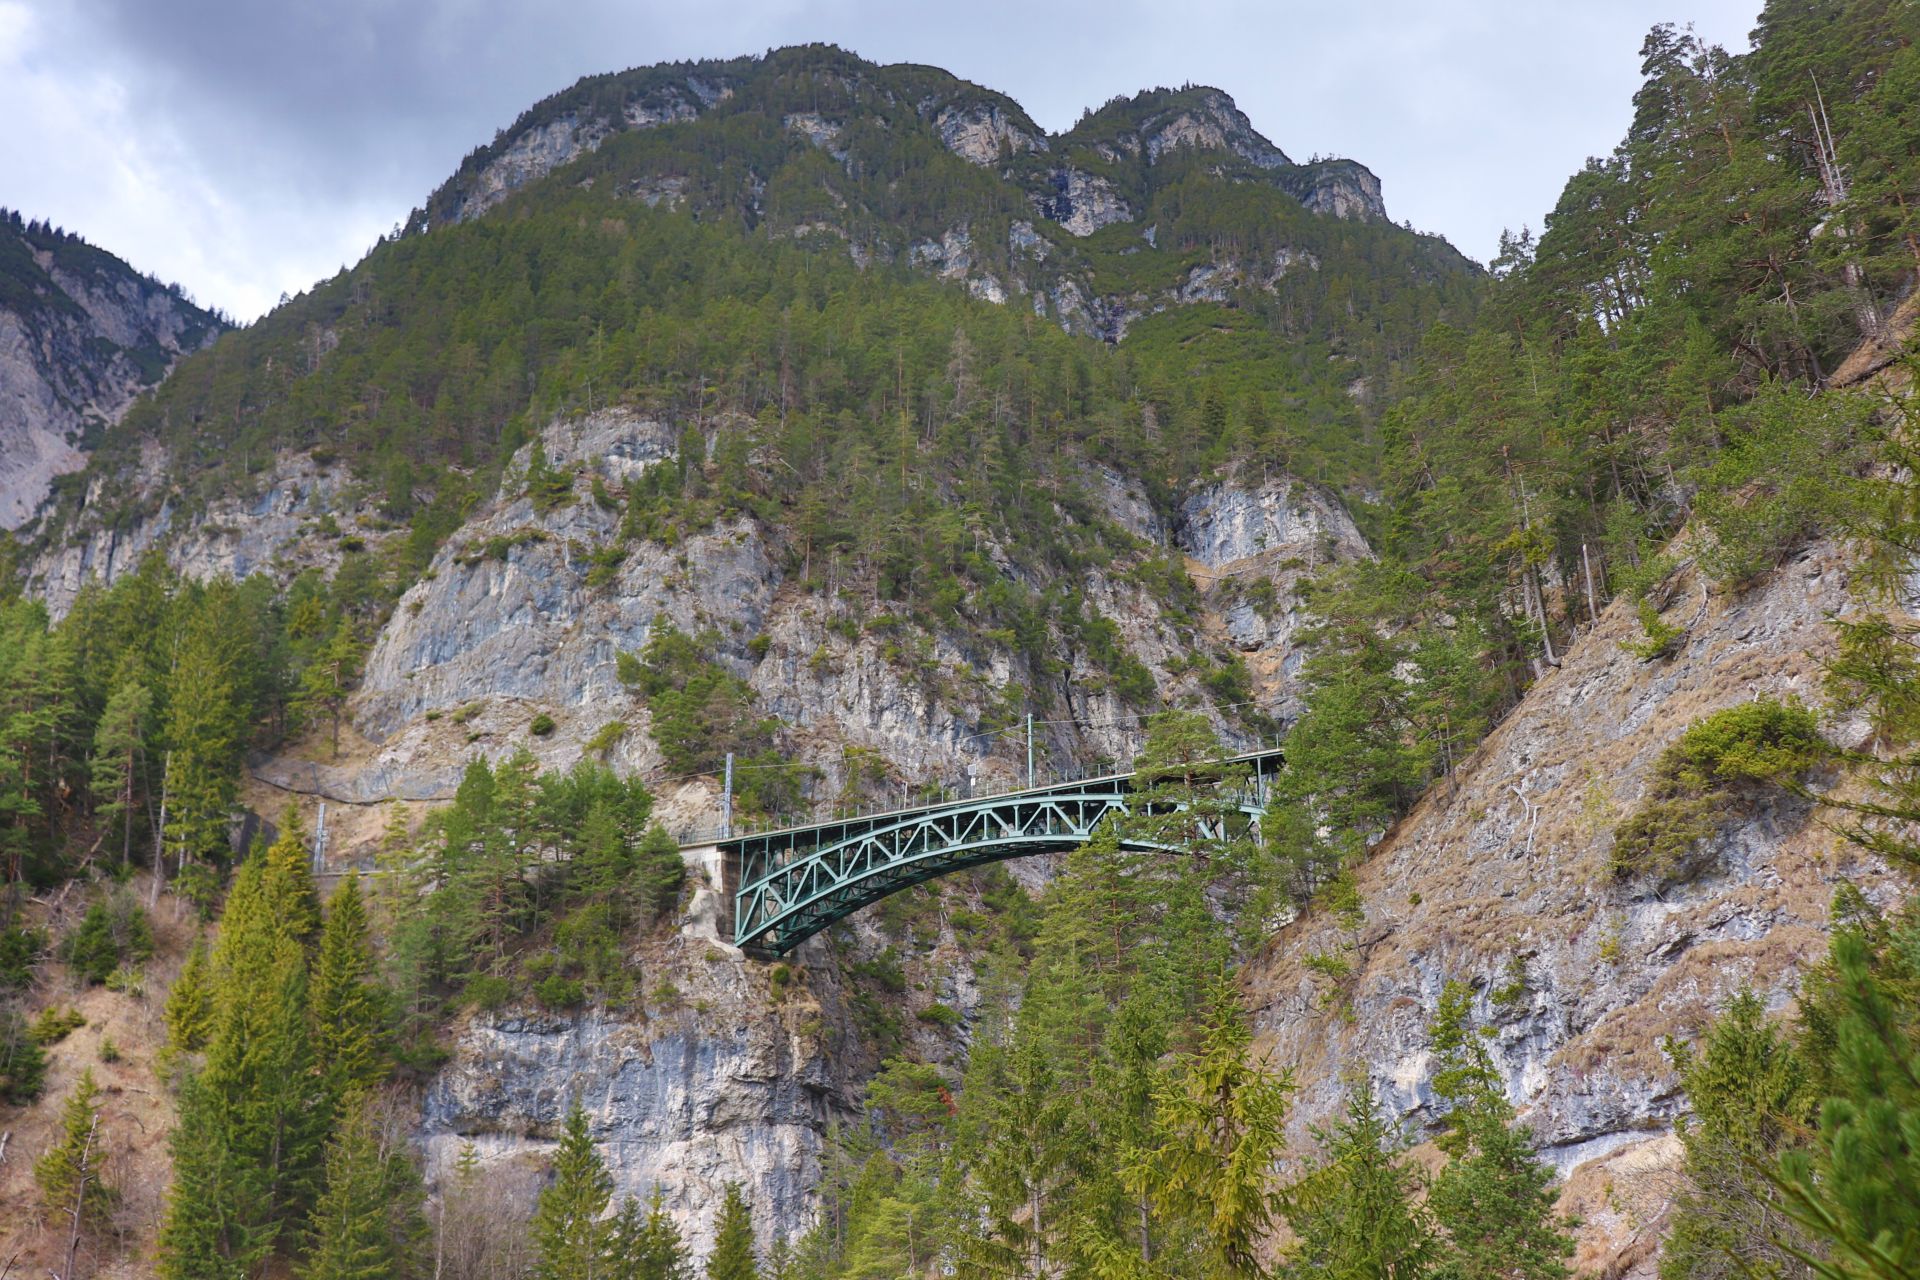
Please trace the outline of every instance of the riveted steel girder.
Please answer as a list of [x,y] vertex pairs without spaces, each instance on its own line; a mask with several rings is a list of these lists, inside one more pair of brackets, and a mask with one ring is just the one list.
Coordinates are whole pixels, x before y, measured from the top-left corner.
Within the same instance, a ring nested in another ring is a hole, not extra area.
[[[864,906],[909,887],[960,869],[1010,858],[1070,850],[1084,843],[1107,818],[1129,812],[1138,801],[1133,774],[1117,774],[1004,794],[738,837],[720,842],[728,894],[734,903],[734,943],[758,957],[777,956]],[[1219,769],[1244,768],[1247,780],[1230,801],[1255,829],[1265,811],[1269,782],[1282,763],[1279,751],[1265,751],[1219,762]],[[1122,832],[1122,847],[1152,850],[1165,847],[1129,837]]]

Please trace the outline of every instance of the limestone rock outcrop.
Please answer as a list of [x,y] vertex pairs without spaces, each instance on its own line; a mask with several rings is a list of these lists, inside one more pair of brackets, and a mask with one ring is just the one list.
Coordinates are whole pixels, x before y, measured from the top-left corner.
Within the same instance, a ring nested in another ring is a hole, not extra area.
[[[1789,1001],[1796,976],[1825,953],[1827,908],[1842,877],[1884,905],[1901,891],[1889,870],[1846,843],[1801,802],[1784,797],[1726,815],[1704,874],[1668,888],[1615,879],[1607,864],[1614,828],[1640,800],[1659,753],[1699,716],[1761,695],[1818,702],[1819,660],[1831,644],[1826,615],[1854,608],[1843,554],[1824,543],[1810,548],[1743,595],[1713,593],[1692,568],[1682,569],[1666,619],[1687,632],[1674,657],[1646,663],[1622,647],[1639,628],[1630,603],[1616,601],[1448,781],[1435,787],[1355,871],[1366,919],[1356,930],[1315,912],[1283,929],[1245,977],[1249,999],[1277,1060],[1296,1065],[1304,1083],[1293,1120],[1300,1136],[1335,1109],[1344,1073],[1368,1072],[1388,1107],[1418,1132],[1435,1121],[1427,1027],[1446,981],[1469,982],[1507,1088],[1548,1158],[1568,1177],[1567,1203],[1590,1207],[1581,1258],[1597,1268],[1656,1238],[1678,1152],[1671,1129],[1683,1102],[1661,1040],[1695,1036],[1734,992],[1750,987],[1778,1010]],[[1346,956],[1350,976],[1331,984],[1305,963],[1316,954]],[[1829,726],[1842,742],[1859,737],[1860,725]]]
[[157,383],[179,356],[211,343],[226,325],[188,300],[181,293],[139,273],[120,260],[73,237],[0,219],[0,385],[0,531],[18,528],[32,517],[57,476],[80,469],[94,436],[121,416],[143,390]]

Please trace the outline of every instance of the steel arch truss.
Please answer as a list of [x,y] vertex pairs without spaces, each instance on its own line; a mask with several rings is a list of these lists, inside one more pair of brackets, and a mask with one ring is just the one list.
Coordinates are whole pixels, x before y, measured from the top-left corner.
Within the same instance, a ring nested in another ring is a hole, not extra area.
[[[1107,818],[1133,811],[1138,802],[1131,775],[1114,775],[1046,788],[729,839],[720,843],[727,890],[734,903],[734,943],[758,957],[780,955],[864,906],[912,886],[961,869],[1010,858],[1070,850],[1084,843]],[[1267,783],[1280,764],[1279,752],[1264,752],[1221,763],[1250,767],[1248,783],[1222,809],[1256,830],[1265,809]],[[1205,838],[1225,838],[1234,819],[1222,816],[1201,829]],[[1122,831],[1122,848],[1164,851],[1168,846],[1128,836]]]

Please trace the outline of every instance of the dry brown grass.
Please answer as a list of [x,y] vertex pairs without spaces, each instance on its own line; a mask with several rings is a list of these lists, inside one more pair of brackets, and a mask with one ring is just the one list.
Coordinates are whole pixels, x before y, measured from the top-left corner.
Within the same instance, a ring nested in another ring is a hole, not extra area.
[[[1244,983],[1278,1061],[1295,1065],[1304,1079],[1333,1079],[1363,1061],[1390,1075],[1424,1039],[1432,991],[1448,977],[1497,983],[1509,956],[1522,954],[1536,982],[1548,983],[1567,1023],[1551,1033],[1539,1094],[1523,1100],[1536,1116],[1553,1112],[1560,1090],[1584,1090],[1598,1076],[1644,1094],[1670,1093],[1673,1079],[1660,1042],[1696,1033],[1735,989],[1780,991],[1823,953],[1827,910],[1837,878],[1845,874],[1882,899],[1900,891],[1887,869],[1859,856],[1825,826],[1786,805],[1767,815],[1775,829],[1754,831],[1755,862],[1744,875],[1716,871],[1660,900],[1617,887],[1606,870],[1612,825],[1638,803],[1654,760],[1692,721],[1758,694],[1819,702],[1818,662],[1831,643],[1825,614],[1852,608],[1841,551],[1821,544],[1738,597],[1706,590],[1691,567],[1676,575],[1668,620],[1689,625],[1677,654],[1664,662],[1641,662],[1622,647],[1640,631],[1632,610],[1616,602],[1462,765],[1453,779],[1432,789],[1355,871],[1373,943],[1357,958],[1352,983],[1361,1016],[1353,1026],[1311,1008],[1304,958],[1338,943],[1341,926],[1312,912],[1281,931],[1248,968]],[[1611,1160],[1611,1194],[1638,1208],[1611,1218],[1597,1209],[1582,1234],[1582,1274],[1641,1274],[1651,1172]],[[1569,1196],[1592,1198],[1585,1167],[1568,1184]],[[1298,1125],[1321,1120],[1316,1100],[1304,1100]]]
[[[108,1152],[104,1177],[118,1195],[110,1227],[88,1241],[82,1256],[82,1275],[105,1277],[150,1276],[150,1259],[168,1182],[168,1140],[175,1118],[171,1091],[155,1070],[155,1058],[164,1043],[163,1001],[198,930],[193,916],[176,898],[164,897],[152,916],[156,952],[145,968],[144,992],[136,996],[78,984],[58,962],[46,961],[29,997],[31,1008],[72,1004],[87,1022],[49,1050],[45,1092],[37,1103],[17,1111],[0,1108],[0,1132],[9,1133],[0,1173],[0,1275],[11,1258],[14,1276],[46,1276],[64,1265],[65,1231],[45,1224],[31,1166],[57,1137],[61,1108],[81,1073],[90,1067],[101,1090],[101,1129]],[[76,922],[77,891],[60,904],[51,923],[56,933]],[[118,1062],[103,1062],[100,1051],[108,1040],[117,1048]],[[143,874],[132,885],[144,903],[149,881]]]

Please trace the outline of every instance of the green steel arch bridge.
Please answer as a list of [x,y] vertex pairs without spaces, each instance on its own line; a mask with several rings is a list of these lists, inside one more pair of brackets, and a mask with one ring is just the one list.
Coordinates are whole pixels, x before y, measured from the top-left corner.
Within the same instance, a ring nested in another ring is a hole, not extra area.
[[[1135,774],[1115,773],[984,797],[952,801],[803,826],[719,839],[724,895],[733,902],[733,943],[758,959],[778,956],[865,906],[904,889],[958,870],[1010,858],[1071,850],[1086,841],[1106,817],[1131,811],[1137,804]],[[1266,810],[1270,784],[1282,765],[1282,752],[1271,748],[1196,767],[1195,772],[1242,775],[1231,805],[1256,830]],[[1164,847],[1123,835],[1122,847],[1149,850]]]

